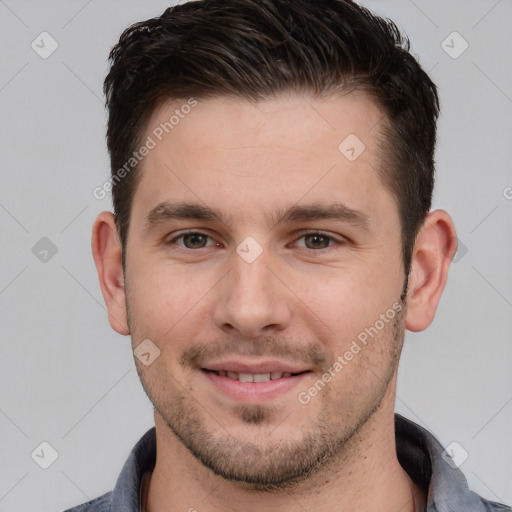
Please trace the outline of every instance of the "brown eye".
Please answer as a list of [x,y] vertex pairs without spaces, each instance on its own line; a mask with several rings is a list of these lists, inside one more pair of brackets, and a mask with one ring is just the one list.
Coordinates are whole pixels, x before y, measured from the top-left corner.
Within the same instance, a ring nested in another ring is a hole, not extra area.
[[321,233],[311,233],[303,236],[304,242],[305,247],[309,249],[324,249],[330,246],[332,241],[332,237],[325,235]]
[[190,234],[182,235],[184,247],[191,249],[196,249],[205,247],[208,237],[200,233],[192,233]]

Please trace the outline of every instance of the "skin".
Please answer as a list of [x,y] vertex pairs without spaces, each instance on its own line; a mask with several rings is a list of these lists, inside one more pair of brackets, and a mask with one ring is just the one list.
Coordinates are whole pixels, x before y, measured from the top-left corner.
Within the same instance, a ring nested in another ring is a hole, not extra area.
[[[450,216],[443,210],[430,212],[415,242],[406,301],[400,302],[405,276],[401,255],[400,222],[396,200],[378,176],[379,152],[376,133],[385,119],[379,107],[364,92],[320,99],[286,95],[253,104],[241,99],[219,98],[202,101],[144,158],[140,182],[133,199],[124,276],[121,261],[121,246],[112,214],[102,211],[93,226],[92,249],[112,328],[122,335],[131,334],[133,348],[149,338],[161,353],[148,367],[135,358],[142,384],[154,404],[158,459],[150,481],[147,512],[196,509],[200,512],[278,510],[352,511],[413,512],[415,502],[425,501],[425,493],[409,477],[397,461],[393,422],[397,368],[405,330],[422,331],[432,322],[456,247],[456,233]],[[243,402],[226,395],[214,386],[201,368],[228,356],[253,363],[273,358],[299,364],[309,369],[296,386],[274,397]],[[382,328],[306,405],[299,402],[298,393],[308,389],[348,350],[358,334],[375,325],[381,314],[400,303],[403,310]],[[339,202],[367,217],[366,225],[335,219],[275,223],[275,212],[299,204],[327,204]],[[168,220],[147,228],[148,213],[162,201],[193,201],[222,211],[226,221]],[[352,132],[367,146],[357,160],[349,161],[337,147]],[[251,264],[235,250],[248,235],[255,239],[263,251]],[[182,104],[174,100],[155,109],[146,136]],[[196,230],[210,238],[181,238],[169,244],[187,229]],[[330,239],[305,236],[299,230],[320,231]]]

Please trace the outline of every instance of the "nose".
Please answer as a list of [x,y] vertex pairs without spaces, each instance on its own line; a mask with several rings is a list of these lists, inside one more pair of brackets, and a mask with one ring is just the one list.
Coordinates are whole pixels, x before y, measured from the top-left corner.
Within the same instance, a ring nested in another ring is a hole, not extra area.
[[233,264],[231,270],[216,288],[217,296],[215,304],[214,321],[217,327],[231,334],[237,334],[249,338],[267,335],[275,331],[282,331],[289,325],[292,314],[290,309],[293,296],[279,275],[278,265],[272,264],[271,258],[265,250],[255,261],[248,263],[235,250],[232,255]]

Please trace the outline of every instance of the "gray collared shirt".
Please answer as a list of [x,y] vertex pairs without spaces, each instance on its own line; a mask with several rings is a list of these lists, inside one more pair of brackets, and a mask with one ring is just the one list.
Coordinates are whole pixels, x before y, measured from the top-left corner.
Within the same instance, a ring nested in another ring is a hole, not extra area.
[[[444,450],[438,440],[428,431],[411,421],[395,413],[396,444],[398,460],[410,477],[424,489],[428,496],[427,512],[489,512],[493,511],[512,512],[512,508],[483,498],[468,489],[467,482],[463,474],[450,459],[442,455]],[[156,458],[156,440],[155,429],[153,426],[139,441],[133,449],[123,467],[113,491],[84,504],[80,505],[64,512],[140,512],[140,492],[142,479],[145,472],[153,469]]]

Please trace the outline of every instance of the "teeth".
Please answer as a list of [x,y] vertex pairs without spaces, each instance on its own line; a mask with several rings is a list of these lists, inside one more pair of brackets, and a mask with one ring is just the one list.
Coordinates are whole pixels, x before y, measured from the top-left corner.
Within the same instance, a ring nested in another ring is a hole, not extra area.
[[216,373],[221,376],[227,377],[242,382],[266,382],[270,380],[276,380],[282,378],[290,377],[292,374],[289,372],[283,372],[277,371],[268,373],[260,374],[256,374],[240,373],[228,371],[217,371]]
[[267,374],[255,374],[253,377],[253,382],[265,382],[270,380],[270,373],[265,373]]

